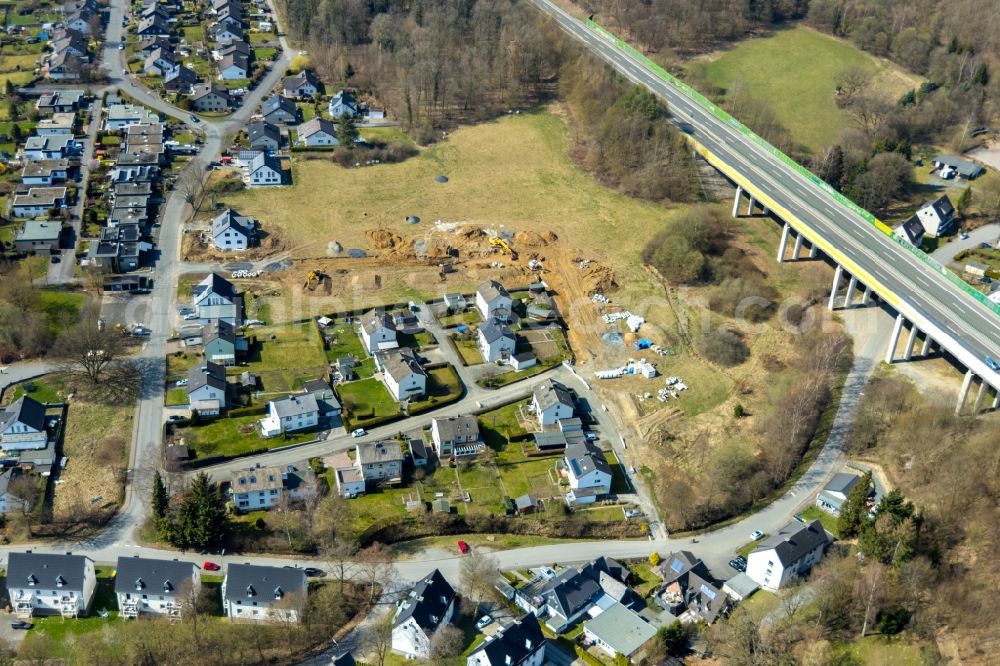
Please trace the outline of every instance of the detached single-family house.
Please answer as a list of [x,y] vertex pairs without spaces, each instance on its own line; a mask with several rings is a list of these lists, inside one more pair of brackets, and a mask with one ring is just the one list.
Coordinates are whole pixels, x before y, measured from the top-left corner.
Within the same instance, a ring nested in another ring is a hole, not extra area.
[[229,564],[222,587],[222,592],[225,614],[232,620],[298,622],[307,602],[307,578],[303,569],[240,564]]
[[192,303],[198,313],[200,323],[206,324],[214,320],[222,320],[234,326],[240,326],[243,322],[243,299],[236,292],[233,284],[216,273],[210,273],[206,278],[192,289]]
[[984,168],[978,164],[967,160],[955,157],[943,155],[937,155],[931,160],[934,167],[940,171],[942,176],[947,178],[952,176],[957,175],[968,180],[974,179],[984,172]]
[[196,365],[189,369],[188,376],[187,395],[190,409],[200,417],[213,417],[218,416],[227,408],[227,386],[225,366],[206,361],[205,365]]
[[926,236],[937,237],[948,232],[952,227],[954,220],[955,209],[947,195],[942,195],[939,199],[924,206],[917,211],[917,217],[923,225]]
[[193,563],[173,560],[118,556],[115,574],[115,591],[121,616],[127,618],[136,618],[143,614],[179,618],[186,602],[196,596],[200,588],[201,581],[198,569]]
[[230,21],[222,21],[212,26],[209,31],[215,40],[220,44],[228,44],[230,43],[244,41],[244,32],[242,28],[234,24]]
[[352,498],[365,494],[365,479],[361,469],[351,459],[347,452],[340,452],[322,459],[325,467],[333,472],[338,494],[343,497]]
[[68,179],[69,161],[65,159],[47,159],[27,162],[22,169],[21,180],[22,184],[29,186],[50,186],[58,182],[64,182]]
[[467,658],[467,666],[541,666],[545,663],[546,641],[537,617],[529,612],[523,617],[511,624],[504,627],[477,647]]
[[45,73],[48,78],[54,81],[69,81],[81,79],[84,62],[82,58],[66,50],[62,50],[55,53],[50,59],[46,68]]
[[77,110],[82,107],[82,102],[84,98],[84,90],[57,90],[59,91],[44,92],[40,95],[35,106],[41,115],[50,115],[54,113],[70,113]]
[[485,446],[481,439],[477,418],[470,415],[436,418],[432,420],[431,429],[432,440],[439,459],[447,460],[453,457],[473,456],[482,451]]
[[107,109],[104,124],[105,129],[114,131],[121,130],[134,125],[152,125],[161,123],[158,113],[137,105],[127,104],[112,104]]
[[269,509],[280,502],[284,491],[284,481],[281,467],[276,466],[260,467],[259,466],[233,472],[230,483],[230,491],[233,501],[233,506],[240,512]]
[[373,356],[377,351],[398,347],[395,325],[391,317],[381,309],[375,309],[365,314],[361,319],[360,336],[367,352]]
[[97,582],[94,563],[89,557],[69,554],[44,554],[27,552],[11,552],[8,558],[6,582],[9,601],[16,617],[29,618],[35,615],[51,615],[56,614],[72,618],[87,614],[93,600]]
[[836,516],[839,516],[842,505],[855,485],[861,480],[860,476],[848,473],[838,473],[831,480],[818,494],[815,501],[817,507]]
[[419,580],[409,594],[400,601],[393,622],[391,637],[391,650],[409,659],[428,659],[431,655],[431,643],[438,631],[449,624],[454,614],[456,597],[455,591],[438,569],[434,569],[431,573]]
[[541,618],[552,631],[560,633],[594,607],[606,608],[615,602],[630,606],[633,601],[629,585],[630,571],[614,559],[602,556],[579,568],[568,568],[553,578],[536,580],[515,590],[514,601],[518,607]]
[[281,133],[278,127],[266,121],[259,121],[250,124],[247,128],[247,135],[251,149],[266,151],[276,151],[282,146]]
[[620,654],[631,660],[640,653],[645,645],[655,636],[657,629],[645,621],[640,615],[616,602],[594,618],[585,622],[583,626],[586,638],[613,659]]
[[818,519],[805,523],[792,521],[777,533],[763,541],[748,555],[746,574],[763,588],[774,592],[794,578],[803,575],[819,562],[830,542],[826,532]]
[[237,357],[245,354],[248,350],[248,345],[245,337],[239,333],[234,325],[220,319],[215,319],[205,324],[202,337],[203,353],[207,361],[228,367],[235,366]]
[[15,195],[11,209],[13,217],[19,218],[48,217],[51,211],[60,209],[64,206],[67,189],[63,187],[31,187],[27,194]]
[[44,449],[48,441],[48,435],[45,426],[45,406],[29,396],[23,395],[5,408],[0,409],[0,449],[7,451]]
[[356,464],[360,469],[366,482],[385,483],[393,483],[401,480],[403,457],[400,444],[397,440],[384,440],[373,442],[361,443],[356,446]]
[[921,220],[917,215],[914,215],[892,229],[896,235],[904,239],[913,246],[919,247],[925,234],[925,229]]
[[319,83],[310,70],[303,70],[297,74],[286,78],[283,80],[283,91],[285,96],[294,98],[309,97],[315,97],[319,90]]
[[228,208],[213,219],[212,226],[213,243],[216,249],[223,251],[244,250],[248,248],[254,243],[256,226],[253,217],[239,215],[237,211]]
[[73,135],[76,122],[75,114],[69,113],[55,113],[49,118],[45,118],[41,119],[35,129],[35,133],[40,136],[55,135]]
[[143,72],[146,76],[156,76],[163,77],[169,72],[178,66],[174,54],[173,50],[160,48],[153,51],[144,61]]
[[167,90],[178,92],[189,92],[198,82],[197,73],[183,65],[179,64],[174,68],[167,72],[164,78],[164,85]]
[[169,37],[171,30],[169,23],[161,16],[157,14],[154,14],[141,20],[136,30],[137,36],[145,38],[154,37]]
[[249,66],[249,61],[246,56],[234,52],[223,57],[219,64],[219,75],[222,80],[235,80],[248,78]]
[[268,403],[267,416],[260,421],[261,434],[265,437],[271,437],[286,433],[299,431],[317,427],[319,420],[319,408],[315,395],[308,393],[291,395],[279,400],[273,400]]
[[341,414],[342,409],[334,391],[328,382],[323,379],[311,379],[303,381],[302,386],[303,392],[313,396],[316,401],[318,407],[320,419],[338,416]]
[[516,337],[510,328],[503,320],[496,318],[490,318],[487,322],[478,327],[477,334],[477,341],[480,352],[484,360],[489,363],[508,360],[514,355],[516,344]]
[[250,186],[274,186],[284,184],[284,172],[282,168],[281,160],[278,157],[262,152],[252,160],[247,169]]
[[542,429],[546,426],[555,424],[560,420],[574,417],[575,402],[566,386],[556,380],[547,380],[534,387],[532,394],[532,407],[539,421],[539,425]]
[[51,42],[53,53],[65,52],[80,58],[85,58],[89,57],[87,36],[72,29],[63,28],[56,31]]
[[[605,495],[610,492],[612,477],[611,468],[602,451],[592,442],[570,443],[565,450],[564,463],[570,487],[570,493],[574,495],[574,504],[585,504],[594,502],[597,495]],[[579,490],[591,490],[591,493],[579,494]]]
[[381,374],[383,382],[393,397],[398,401],[420,398],[426,394],[427,374],[418,362],[412,348],[395,348],[375,352],[375,363]]
[[658,565],[657,572],[664,582],[657,590],[654,596],[655,602],[683,623],[692,623],[702,621],[710,624],[727,612],[731,606],[731,602],[726,593],[716,587],[707,568],[701,560],[688,551],[678,551],[671,554]]
[[476,296],[476,305],[484,321],[494,317],[506,322],[509,318],[513,301],[506,289],[499,282],[491,280],[481,284],[477,289]]
[[191,109],[198,112],[223,112],[228,111],[231,105],[231,98],[227,88],[216,83],[212,82],[210,83],[204,83],[195,85],[192,89],[189,99]]
[[28,220],[20,230],[14,236],[14,248],[19,253],[35,253],[42,252],[49,253],[58,250],[63,225],[57,221],[46,220],[48,221]]
[[315,116],[314,118],[299,125],[297,129],[297,135],[298,141],[302,146],[309,147],[324,147],[335,146],[339,144],[334,124],[324,119]]
[[294,124],[298,122],[298,110],[294,101],[279,94],[274,94],[264,102],[261,108],[261,115],[265,121],[274,124]]
[[359,107],[352,94],[345,90],[341,90],[332,97],[328,106],[328,111],[331,117],[338,118],[345,114],[353,118],[357,116],[359,112]]
[[72,135],[63,134],[51,135],[27,137],[22,153],[25,160],[54,160],[81,154],[82,146],[79,142],[75,141]]
[[170,41],[166,37],[158,36],[154,36],[145,39],[140,42],[138,53],[144,56],[147,56],[157,49],[171,49]]

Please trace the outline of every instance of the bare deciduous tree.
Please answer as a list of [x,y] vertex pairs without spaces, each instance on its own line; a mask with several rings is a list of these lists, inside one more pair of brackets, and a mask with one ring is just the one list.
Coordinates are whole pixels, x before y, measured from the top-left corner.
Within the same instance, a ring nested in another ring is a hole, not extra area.
[[374,602],[379,589],[388,587],[395,579],[395,571],[388,549],[382,543],[376,543],[371,546],[362,550],[357,553],[357,565],[361,578],[369,589],[369,603]]
[[478,606],[490,594],[499,571],[499,566],[496,558],[483,552],[478,548],[475,549],[462,559],[460,566],[460,586],[464,596]]

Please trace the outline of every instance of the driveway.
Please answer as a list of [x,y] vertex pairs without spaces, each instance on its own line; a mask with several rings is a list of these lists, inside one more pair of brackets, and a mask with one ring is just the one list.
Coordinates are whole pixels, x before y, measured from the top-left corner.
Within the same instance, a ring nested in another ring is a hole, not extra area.
[[955,255],[964,250],[977,247],[982,243],[988,243],[995,248],[1000,240],[1000,223],[990,223],[969,232],[967,240],[956,237],[952,240],[939,247],[930,255],[942,265],[947,265],[953,262]]

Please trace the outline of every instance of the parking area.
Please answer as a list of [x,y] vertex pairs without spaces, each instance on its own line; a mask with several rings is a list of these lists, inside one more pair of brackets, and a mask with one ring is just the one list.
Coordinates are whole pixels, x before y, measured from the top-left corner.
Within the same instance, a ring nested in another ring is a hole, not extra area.
[[120,324],[130,327],[137,323],[148,323],[149,317],[149,297],[145,295],[134,295],[118,293],[114,294],[105,294],[102,301],[101,310],[101,317],[110,325]]

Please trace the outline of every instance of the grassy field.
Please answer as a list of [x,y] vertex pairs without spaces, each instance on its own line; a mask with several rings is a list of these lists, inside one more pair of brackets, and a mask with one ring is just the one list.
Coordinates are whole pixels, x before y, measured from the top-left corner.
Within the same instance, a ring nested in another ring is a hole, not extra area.
[[328,327],[329,348],[325,353],[328,361],[333,362],[340,358],[353,355],[359,364],[353,369],[359,379],[371,377],[375,371],[374,360],[366,352],[358,334],[351,324],[342,323],[332,327]]
[[337,393],[345,411],[345,422],[349,424],[349,428],[365,427],[397,416],[400,411],[399,405],[393,398],[383,383],[376,378],[372,378],[337,384]]
[[315,439],[315,432],[294,433],[267,439],[261,438],[257,429],[257,423],[263,414],[232,418],[221,418],[178,430],[179,436],[184,437],[186,443],[192,450],[197,458],[209,456],[235,456],[257,450],[269,449]]
[[832,533],[835,537],[839,538],[838,521],[837,517],[822,510],[815,506],[811,506],[801,513],[802,517],[808,521],[819,519],[825,530]]
[[[403,225],[404,216],[416,215],[425,220],[459,220],[473,224],[504,224],[507,229],[550,230],[571,240],[575,248],[613,262],[615,271],[648,280],[639,266],[638,255],[645,241],[658,230],[667,210],[623,196],[604,187],[572,164],[567,155],[569,137],[565,121],[545,110],[458,129],[445,141],[404,162],[361,169],[344,169],[325,160],[293,160],[293,187],[284,188],[255,188],[225,197],[228,204],[281,230],[285,237],[307,239],[290,249],[294,257],[323,257],[328,241],[338,240],[346,247],[367,247],[366,230],[379,226],[388,227],[405,237],[425,234],[424,225]],[[444,174],[450,179],[447,184],[435,183],[435,176]],[[388,128],[384,133],[398,132],[398,128]],[[613,247],[614,257],[606,256]]]
[[263,327],[252,329],[258,343],[252,348],[247,364],[230,368],[230,374],[238,374],[247,370],[259,375],[266,394],[291,392],[300,388],[302,379],[322,377],[328,370],[318,330],[313,321],[303,323]]
[[877,75],[873,86],[894,100],[906,90],[915,86],[915,78],[885,61],[878,60],[847,43],[802,27],[791,29],[778,31],[767,37],[745,41],[708,63],[707,73],[712,83],[723,88],[729,88],[739,81],[750,90],[753,97],[770,103],[778,121],[789,130],[794,141],[811,151],[818,151],[833,141],[849,121],[847,116],[835,106],[833,77],[848,66],[860,66]]

